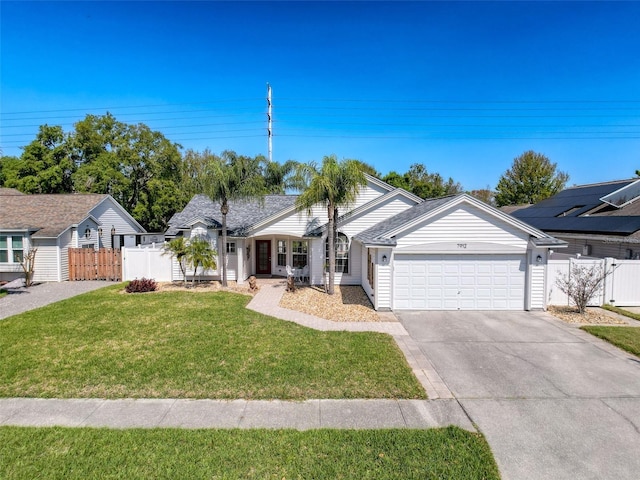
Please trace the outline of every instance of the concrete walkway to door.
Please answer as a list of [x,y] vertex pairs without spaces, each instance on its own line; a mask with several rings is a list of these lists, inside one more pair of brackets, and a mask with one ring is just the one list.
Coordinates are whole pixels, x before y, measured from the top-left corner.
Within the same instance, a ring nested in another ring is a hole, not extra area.
[[640,360],[598,339],[543,312],[404,312],[397,314],[405,327],[474,423],[487,438],[499,466],[503,479],[638,479],[640,469]]

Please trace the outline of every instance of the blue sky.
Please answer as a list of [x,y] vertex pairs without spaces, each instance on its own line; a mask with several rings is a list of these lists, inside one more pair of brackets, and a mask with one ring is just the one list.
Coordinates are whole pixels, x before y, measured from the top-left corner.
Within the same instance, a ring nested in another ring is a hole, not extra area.
[[424,163],[428,170],[459,181],[468,190],[494,186],[516,156],[529,149],[545,154],[570,176],[570,185],[632,177],[640,162],[640,2],[228,2],[0,2],[1,38],[0,145],[5,155],[20,155],[20,146],[29,143],[42,123],[61,125],[68,130],[88,113],[112,112],[121,122],[146,124],[187,149],[233,150],[246,155],[267,154],[266,83],[273,87],[273,159],[320,160],[325,155],[359,159],[374,165],[381,173],[406,171],[412,163]]

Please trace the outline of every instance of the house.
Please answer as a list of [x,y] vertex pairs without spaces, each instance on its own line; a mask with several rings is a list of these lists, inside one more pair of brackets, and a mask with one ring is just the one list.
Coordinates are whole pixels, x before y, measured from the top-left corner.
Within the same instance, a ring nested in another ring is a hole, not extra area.
[[144,228],[109,195],[103,194],[23,194],[12,189],[0,189],[0,280],[12,280],[22,275],[20,264],[25,251],[31,248],[38,248],[35,260],[34,281],[61,281],[68,280],[68,248],[105,248],[137,245],[137,237],[146,232]]
[[[410,193],[367,175],[367,185],[361,189],[354,204],[337,219],[338,231],[335,282],[342,285],[361,285],[377,310],[394,309],[454,309],[516,310],[545,309],[545,267],[549,248],[563,247],[565,243],[466,194],[424,201]],[[309,212],[295,210],[296,195],[267,195],[263,202],[253,201],[232,202],[227,216],[228,232],[228,279],[242,282],[251,275],[286,276],[286,266],[300,267],[309,266],[311,284],[324,283],[327,252],[327,209],[318,205]],[[166,237],[205,237],[219,250],[221,219],[219,205],[202,195],[196,195],[183,210],[172,217]],[[219,268],[206,274],[211,278],[218,279],[221,273]],[[173,279],[179,279],[181,274],[174,261]]]
[[571,187],[534,205],[519,208],[511,212],[513,216],[557,238],[565,240],[569,245],[564,253],[603,258],[610,257],[618,259],[640,259],[640,179],[630,179]]

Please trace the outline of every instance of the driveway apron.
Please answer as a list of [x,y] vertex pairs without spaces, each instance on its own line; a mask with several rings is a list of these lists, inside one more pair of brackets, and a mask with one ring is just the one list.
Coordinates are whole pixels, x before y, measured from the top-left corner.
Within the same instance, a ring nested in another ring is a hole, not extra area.
[[640,360],[572,326],[566,325],[544,312],[396,312],[400,320],[470,417],[490,443],[504,479],[640,479]]

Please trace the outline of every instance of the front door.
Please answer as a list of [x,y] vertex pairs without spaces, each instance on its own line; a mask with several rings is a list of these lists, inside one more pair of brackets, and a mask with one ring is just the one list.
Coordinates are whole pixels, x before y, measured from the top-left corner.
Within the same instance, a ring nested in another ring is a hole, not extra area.
[[255,241],[257,253],[256,258],[256,274],[269,275],[271,274],[271,240],[257,240]]

